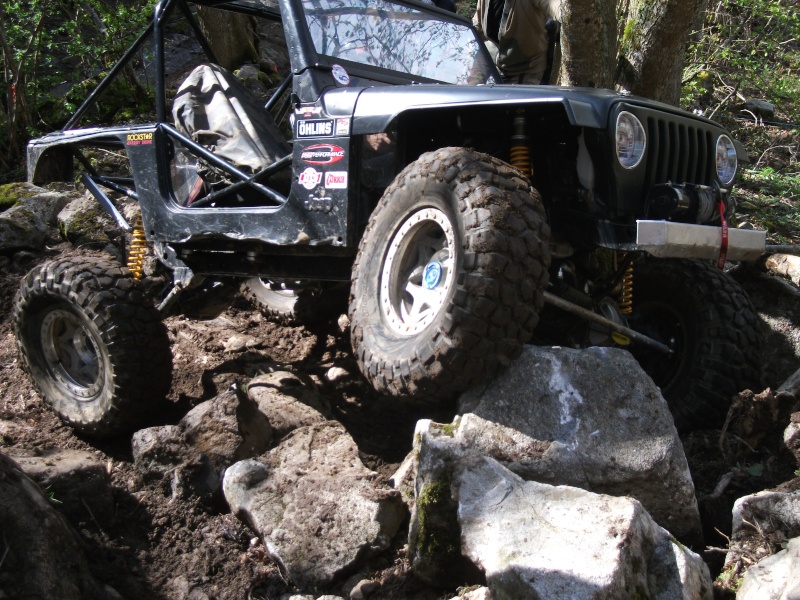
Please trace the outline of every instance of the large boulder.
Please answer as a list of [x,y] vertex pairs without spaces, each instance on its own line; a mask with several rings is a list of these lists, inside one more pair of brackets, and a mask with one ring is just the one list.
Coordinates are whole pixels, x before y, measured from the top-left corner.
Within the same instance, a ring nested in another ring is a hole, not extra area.
[[42,250],[48,238],[48,229],[56,223],[56,216],[73,198],[66,193],[54,192],[29,184],[11,184],[0,189],[0,196],[15,199],[15,203],[7,210],[0,212],[0,253],[23,249],[34,250]]
[[755,565],[748,568],[742,579],[741,585],[736,595],[737,600],[794,600],[800,597],[800,538],[795,538],[789,541],[785,549],[760,561]]
[[240,460],[262,454],[269,446],[272,439],[272,431],[267,417],[259,411],[257,405],[243,393],[232,389],[198,405],[188,412],[178,424],[147,428],[136,432],[132,438],[132,451],[135,467],[145,479],[168,479],[172,496],[183,497],[194,495],[212,502],[221,490],[221,477],[227,467]]
[[122,598],[116,591],[97,582],[92,576],[78,536],[34,481],[28,477],[14,461],[0,453],[0,530],[2,534],[2,567],[0,571],[0,595],[5,598],[56,598],[60,600],[112,600]]
[[522,479],[489,457],[472,457],[460,461],[454,471],[451,492],[457,505],[457,518],[461,530],[462,552],[483,569],[493,598],[644,598],[700,600],[712,598],[712,585],[708,569],[700,557],[676,542],[671,534],[656,524],[639,502],[631,498],[594,494],[571,486],[552,486]]
[[[641,502],[657,523],[688,544],[701,543],[699,515],[691,477],[683,449],[665,400],[656,386],[627,351],[607,348],[572,349],[527,347],[505,373],[482,388],[465,393],[458,404],[461,415],[449,426],[420,421],[415,439],[418,460],[416,492],[418,496],[422,488],[448,476],[448,466],[467,455],[489,455],[525,479],[558,485],[569,485],[604,494],[633,497]],[[412,534],[417,522],[412,518]]]
[[289,435],[275,448],[257,460],[246,460],[235,464],[226,471],[223,484],[225,497],[233,512],[261,536],[267,549],[286,577],[301,588],[312,589],[325,585],[357,568],[366,559],[386,549],[407,513],[398,493],[377,482],[377,475],[362,464],[355,443],[339,423],[330,421],[298,429]]
[[257,376],[246,385],[247,395],[257,404],[260,411],[268,417],[276,439],[281,439],[296,428],[317,424],[332,419],[332,412],[311,382],[303,379],[296,374],[286,371],[275,371]]
[[84,522],[92,520],[102,524],[110,523],[114,515],[114,502],[110,477],[105,465],[94,453],[80,450],[62,449],[64,450],[52,450],[37,456],[16,455],[11,457],[57,504],[60,511],[74,523]]

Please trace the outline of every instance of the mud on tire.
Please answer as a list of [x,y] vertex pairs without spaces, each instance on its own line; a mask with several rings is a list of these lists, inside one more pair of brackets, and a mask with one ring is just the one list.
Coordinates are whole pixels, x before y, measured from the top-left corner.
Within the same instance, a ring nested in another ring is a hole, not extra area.
[[78,431],[97,436],[105,436],[134,428],[147,416],[153,403],[163,399],[170,386],[172,360],[166,328],[144,294],[144,285],[134,281],[127,270],[109,258],[83,255],[62,257],[41,265],[25,276],[15,299],[14,316],[16,338],[23,365],[44,400],[61,419]]
[[732,277],[701,261],[670,259],[647,259],[636,263],[634,298],[637,316],[637,330],[674,347],[676,353],[671,357],[644,349],[634,353],[642,366],[661,388],[680,431],[720,427],[724,421],[733,398],[745,388],[760,389],[760,367],[761,339],[757,329],[758,317],[746,293]]
[[318,323],[330,318],[344,314],[347,310],[347,289],[336,286],[326,289],[292,289],[255,276],[246,280],[241,287],[242,294],[261,311],[263,315],[273,322],[284,325],[309,324]]
[[380,393],[444,399],[494,375],[519,354],[535,328],[549,274],[549,231],[539,195],[517,169],[488,155],[461,148],[445,148],[424,155],[404,169],[386,191],[372,215],[354,263],[349,313],[353,348],[363,374]]

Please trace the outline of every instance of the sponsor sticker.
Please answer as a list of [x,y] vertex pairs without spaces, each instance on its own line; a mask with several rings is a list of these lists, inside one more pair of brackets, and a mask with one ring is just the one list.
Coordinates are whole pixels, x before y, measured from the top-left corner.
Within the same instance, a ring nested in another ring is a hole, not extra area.
[[310,196],[304,203],[304,209],[311,211],[316,211],[328,213],[333,209],[333,198],[325,196],[321,197]]
[[312,190],[322,181],[322,173],[311,167],[304,170],[299,176],[298,181],[305,189]]
[[307,148],[301,152],[300,157],[306,163],[318,165],[325,165],[335,163],[343,159],[345,154],[345,150],[337,145],[329,144],[316,144]]
[[350,118],[336,118],[336,136],[345,136],[349,135],[350,127]]
[[315,116],[320,116],[322,109],[320,106],[307,106],[305,107],[300,107],[295,110],[295,114],[308,118]]
[[347,189],[348,173],[345,171],[331,171],[325,173],[325,178],[324,187],[327,189]]
[[153,133],[137,133],[133,134],[126,134],[126,145],[130,146],[133,145],[147,145],[153,143]]
[[345,69],[341,65],[335,64],[332,67],[332,74],[336,82],[343,86],[348,86],[350,83],[350,79],[349,75]]
[[334,119],[313,119],[311,120],[298,120],[297,125],[297,138],[304,138],[334,137]]

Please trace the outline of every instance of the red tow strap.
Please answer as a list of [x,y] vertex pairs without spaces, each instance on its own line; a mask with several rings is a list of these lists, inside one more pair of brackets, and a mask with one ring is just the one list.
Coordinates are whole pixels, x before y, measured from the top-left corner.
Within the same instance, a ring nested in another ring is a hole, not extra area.
[[718,207],[721,221],[721,240],[720,251],[717,263],[717,267],[721,270],[724,268],[728,251],[729,237],[729,230],[728,223],[725,216],[725,211],[726,209],[724,201],[720,199]]

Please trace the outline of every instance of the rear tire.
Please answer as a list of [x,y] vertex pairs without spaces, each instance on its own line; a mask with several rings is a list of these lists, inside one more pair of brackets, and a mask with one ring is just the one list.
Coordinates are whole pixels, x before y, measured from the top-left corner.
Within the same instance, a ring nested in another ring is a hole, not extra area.
[[65,256],[43,264],[26,275],[15,298],[14,317],[17,344],[24,367],[44,400],[62,420],[78,431],[96,436],[108,436],[138,426],[150,412],[150,407],[165,396],[170,386],[172,360],[167,332],[158,313],[147,300],[143,285],[134,281],[127,270],[104,256]]
[[759,389],[761,341],[757,326],[758,317],[746,293],[737,282],[728,275],[700,261],[669,259],[646,259],[635,264],[634,304],[636,312],[634,328],[674,348],[674,356],[668,357],[656,351],[640,349],[633,352],[641,365],[659,386],[670,407],[677,428],[681,431],[703,428],[717,428],[723,424],[733,398],[744,389]]
[[351,341],[362,372],[377,391],[393,395],[445,399],[491,377],[520,354],[538,322],[550,262],[549,233],[539,195],[516,169],[490,156],[462,148],[446,148],[423,155],[403,171],[387,189],[371,217],[354,264],[350,307]]
[[283,325],[304,325],[317,323],[347,313],[347,290],[339,285],[323,289],[293,289],[255,276],[246,280],[242,285],[242,294],[251,302],[271,321]]

